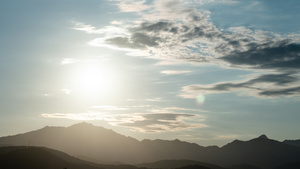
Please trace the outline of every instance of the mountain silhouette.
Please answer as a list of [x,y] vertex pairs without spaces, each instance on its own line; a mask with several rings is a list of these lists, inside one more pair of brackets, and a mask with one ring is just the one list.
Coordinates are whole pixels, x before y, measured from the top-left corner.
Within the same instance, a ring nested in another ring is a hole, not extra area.
[[[0,138],[0,145],[37,146],[47,147],[65,152],[71,155],[82,159],[99,163],[114,163],[137,164],[146,163],[164,160],[190,160],[213,164],[223,167],[228,167],[243,164],[255,167],[266,168],[272,168],[299,161],[300,153],[300,148],[286,143],[270,139],[265,135],[253,139],[248,141],[244,141],[236,140],[222,147],[213,146],[205,147],[192,143],[177,140],[145,140],[139,141],[133,138],[124,136],[111,130],[85,123],[80,123],[67,127],[45,127],[41,129],[22,134]],[[170,167],[173,168],[184,167],[182,166]],[[197,164],[187,164],[190,165],[199,165]]]
[[139,150],[135,147],[139,144],[139,141],[135,139],[130,137],[126,137],[115,132],[101,127],[97,127],[87,123],[81,123],[66,127],[50,127],[48,126],[38,130],[22,134],[0,138],[0,144],[13,145],[25,145],[46,147],[62,151],[77,157],[91,161],[103,163],[110,161],[132,162],[133,154],[137,154],[136,150]]
[[5,169],[9,168],[14,169],[50,169],[57,168],[62,169],[66,168],[79,169],[105,169],[94,164],[83,161],[70,156],[62,152],[57,151],[46,148],[40,147],[0,147],[0,169]]
[[264,135],[259,137],[248,141],[244,141],[236,140],[226,145],[221,148],[221,155],[223,161],[218,164],[226,165],[235,164],[251,164],[255,166],[258,166],[262,168],[270,168],[278,166],[281,164],[287,163],[299,160],[300,150],[299,148],[289,145],[283,143],[275,140],[269,139]]
[[55,168],[60,169],[139,169],[138,167],[130,165],[110,165],[98,164],[82,160],[71,156],[63,152],[43,147],[15,146],[9,146],[7,147],[0,147],[0,169],[9,169],[7,168],[16,169],[51,169]]
[[288,144],[293,146],[300,147],[300,139],[298,140],[284,140],[283,143]]

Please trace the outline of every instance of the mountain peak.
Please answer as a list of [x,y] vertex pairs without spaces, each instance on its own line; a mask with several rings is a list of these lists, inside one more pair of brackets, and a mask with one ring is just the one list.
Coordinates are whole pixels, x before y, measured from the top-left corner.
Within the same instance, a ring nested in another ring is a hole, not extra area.
[[262,134],[262,135],[257,138],[261,139],[270,139],[264,134]]

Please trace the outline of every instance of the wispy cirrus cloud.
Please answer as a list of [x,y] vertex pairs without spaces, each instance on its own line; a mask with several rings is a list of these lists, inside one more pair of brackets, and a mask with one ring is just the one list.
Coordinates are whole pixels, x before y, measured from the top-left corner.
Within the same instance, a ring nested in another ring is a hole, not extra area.
[[128,30],[126,30],[126,26],[121,26],[119,25],[123,22],[119,21],[113,21],[112,20],[111,25],[103,27],[104,28],[97,28],[91,25],[80,22],[75,21],[71,21],[73,22],[75,26],[72,28],[75,30],[82,31],[89,34],[94,34],[101,35],[105,37],[123,36],[129,34]]
[[161,102],[162,100],[162,98],[158,97],[156,98],[152,98],[146,99],[146,101],[155,102]]
[[98,105],[90,107],[94,109],[109,110],[130,110],[128,108],[115,106],[107,105]]
[[193,71],[189,71],[185,70],[187,71],[181,70],[183,71],[175,70],[165,70],[160,72],[162,73],[161,74],[172,75],[181,74],[185,74],[190,73]]
[[242,91],[245,93],[258,97],[268,97],[289,96],[293,96],[300,95],[299,77],[292,73],[285,73],[283,74],[272,74],[260,75],[252,78],[245,81],[233,82],[225,82],[207,85],[192,85],[183,87],[183,93],[180,95],[185,98],[194,98],[199,92],[204,93],[220,93],[229,92]]
[[141,113],[129,114],[125,115],[123,114],[119,116],[115,116],[115,119],[110,123],[114,125],[115,125],[128,127],[135,131],[144,132],[160,132],[171,131],[184,130],[192,128],[201,128],[206,127],[208,126],[204,124],[205,119],[204,117],[196,114],[175,112],[169,109],[156,109],[149,111],[149,113]]
[[168,107],[164,109],[166,109],[166,110],[181,111],[186,111],[201,112],[208,112],[204,110],[194,109],[193,109],[178,107]]
[[105,118],[101,112],[89,112],[85,113],[45,113],[41,114],[42,117],[49,118],[65,119],[76,120],[82,121],[99,120],[104,120]]
[[71,64],[75,63],[75,59],[71,58],[65,58],[61,60],[61,65],[64,65]]

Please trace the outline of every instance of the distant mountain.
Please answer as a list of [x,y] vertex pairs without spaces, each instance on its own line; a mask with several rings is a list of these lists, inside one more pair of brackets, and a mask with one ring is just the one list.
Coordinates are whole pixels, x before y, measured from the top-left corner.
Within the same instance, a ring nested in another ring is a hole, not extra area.
[[300,139],[298,140],[284,140],[283,143],[288,144],[293,146],[300,147]]
[[229,166],[232,164],[249,164],[263,168],[270,168],[278,166],[283,164],[291,162],[298,161],[300,156],[300,149],[296,147],[285,144],[281,142],[275,140],[269,139],[264,135],[259,137],[248,141],[242,141],[236,140],[226,145],[221,148],[220,158],[218,164]]
[[4,137],[0,138],[0,144],[9,145],[23,145],[48,147],[53,149],[60,150],[67,153],[80,158],[92,161],[103,163],[114,161],[129,162],[133,162],[141,160],[135,154],[139,154],[137,146],[141,143],[135,139],[130,137],[126,137],[115,132],[101,127],[97,127],[87,123],[80,123],[67,127],[45,127],[41,129],[23,134],[20,134],[13,136]]
[[50,169],[57,168],[62,169],[66,168],[79,169],[104,169],[94,164],[79,160],[66,154],[61,152],[40,147],[0,147],[0,169],[9,169],[7,168],[16,169]]
[[164,140],[145,140],[141,141],[141,145],[142,151],[143,153],[144,151],[146,160],[144,160],[144,162],[148,162],[155,161],[173,159],[185,159],[199,161],[213,161],[213,156],[218,153],[219,148],[213,147],[206,147],[200,146],[194,143],[190,143],[182,141],[181,141],[177,139],[175,140],[170,141]]
[[[298,161],[300,156],[300,148],[285,143],[270,139],[264,135],[248,141],[244,141],[236,140],[222,147],[213,146],[207,147],[200,146],[194,143],[190,143],[178,140],[166,141],[168,140],[147,140],[139,141],[133,138],[124,136],[107,129],[86,123],[81,123],[68,127],[47,127],[34,131],[13,136],[9,136],[0,138],[0,145],[19,145],[42,146],[62,151],[76,157],[91,161],[100,163],[115,162],[120,162],[130,164],[137,164],[163,160],[180,160],[184,159],[204,162],[224,167],[235,166],[241,164],[246,164],[250,166],[256,166],[262,168],[271,168]],[[173,168],[183,167],[182,165]]]

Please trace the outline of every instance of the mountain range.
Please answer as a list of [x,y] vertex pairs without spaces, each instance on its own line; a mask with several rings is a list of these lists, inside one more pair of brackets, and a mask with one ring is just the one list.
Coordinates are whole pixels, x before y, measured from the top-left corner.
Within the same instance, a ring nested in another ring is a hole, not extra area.
[[[145,140],[139,141],[131,137],[126,137],[111,130],[85,123],[81,123],[66,127],[50,127],[48,126],[38,130],[16,135],[3,137],[0,138],[0,146],[36,146],[49,148],[62,151],[78,158],[98,163],[106,164],[110,163],[129,164],[133,164],[142,167],[154,168],[156,161],[160,161],[160,165],[168,163],[178,163],[178,159],[182,163],[189,161],[186,165],[193,165],[189,167],[199,166],[201,161],[201,167],[215,168],[214,165],[223,167],[236,168],[257,168],[268,169],[283,166],[299,166],[300,156],[300,140],[286,140],[282,142],[270,139],[264,135],[247,141],[235,140],[222,147],[212,146],[205,147],[197,144],[177,140]],[[168,167],[171,168],[185,167],[182,165]]]

